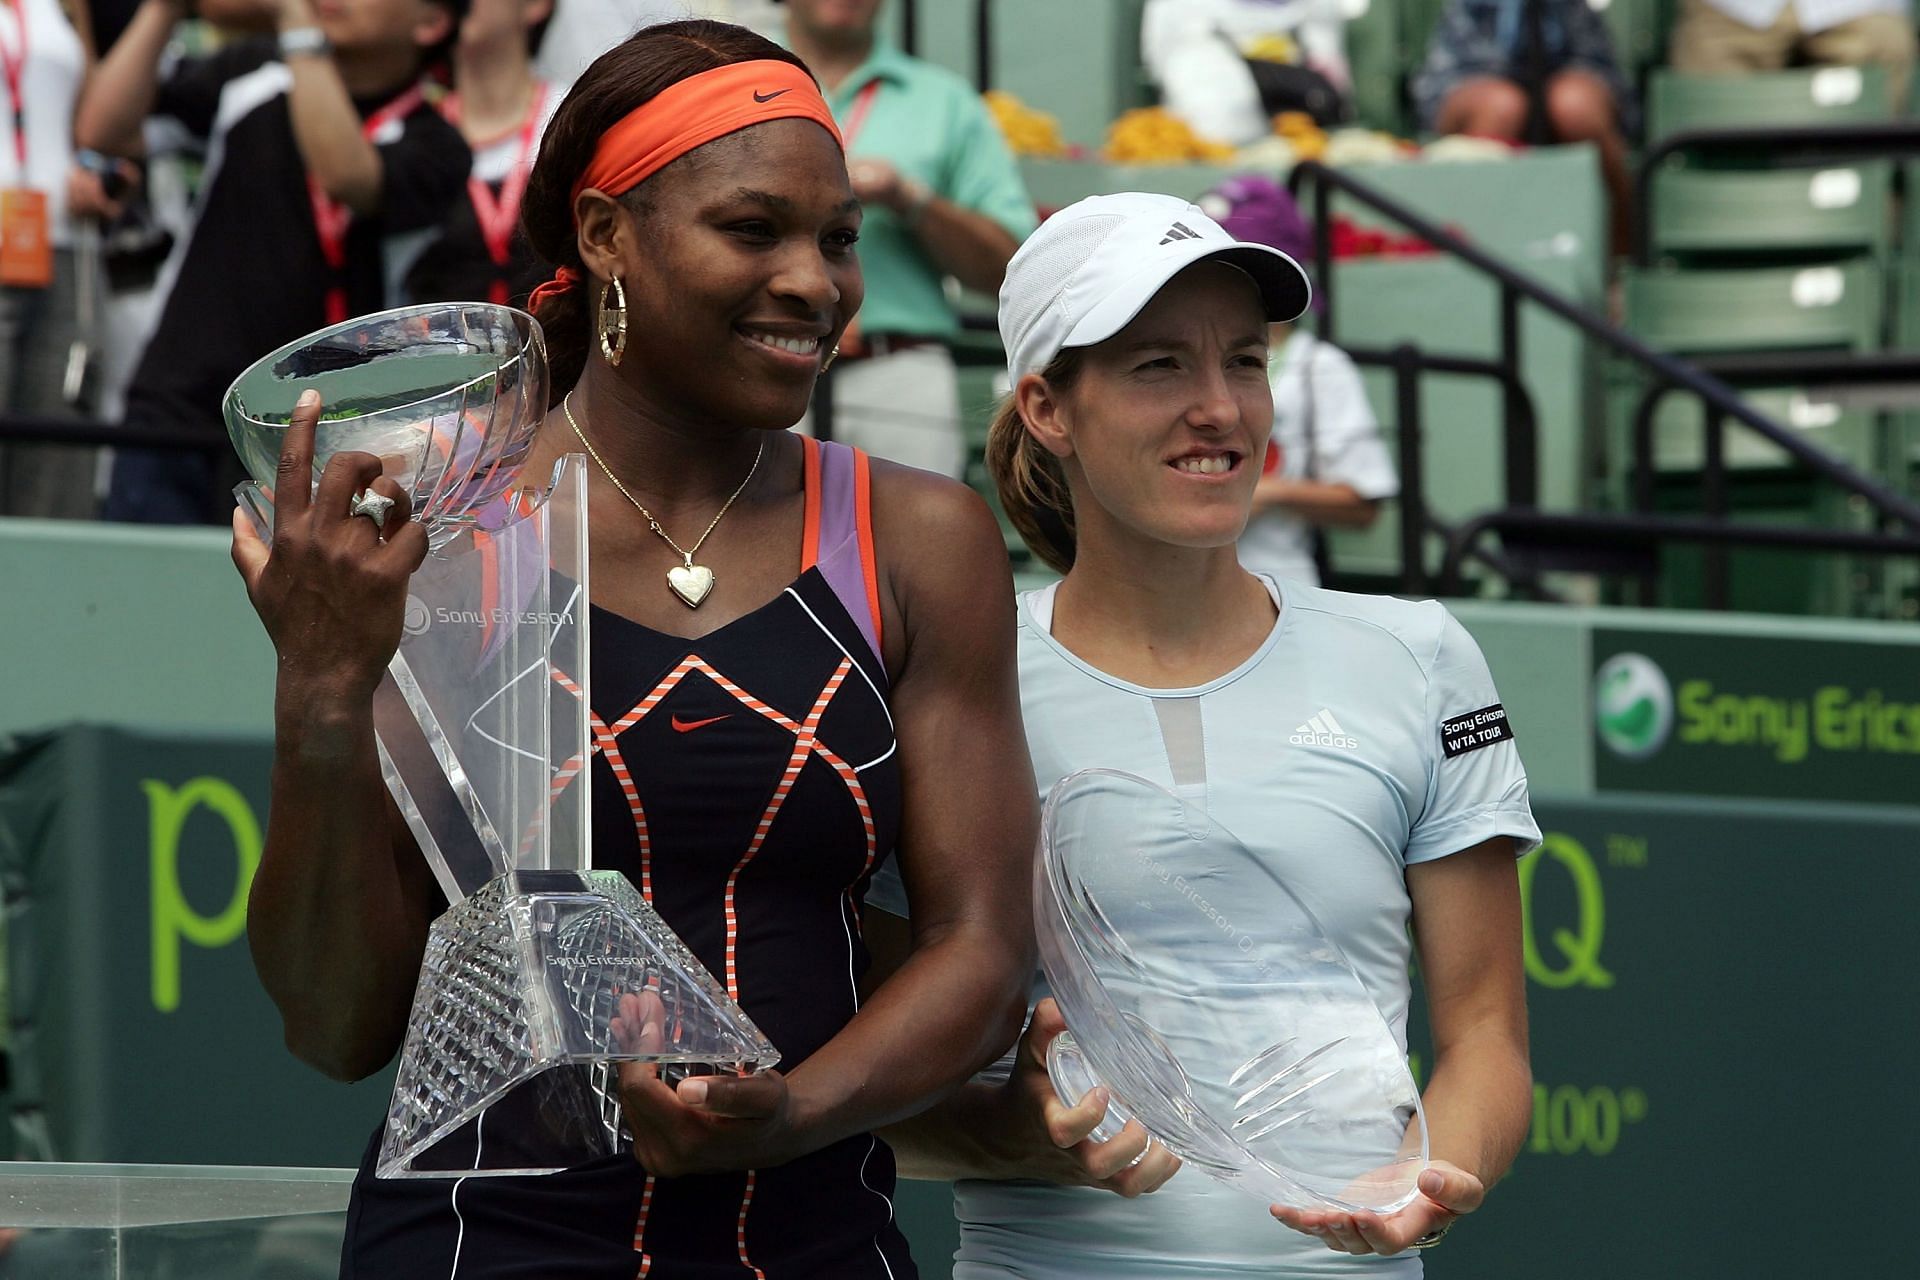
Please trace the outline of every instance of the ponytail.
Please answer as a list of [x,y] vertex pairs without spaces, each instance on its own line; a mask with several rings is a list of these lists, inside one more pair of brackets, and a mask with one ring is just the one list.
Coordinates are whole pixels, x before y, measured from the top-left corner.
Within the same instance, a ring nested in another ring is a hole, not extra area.
[[[1071,569],[1077,551],[1072,498],[1058,459],[1045,449],[1028,429],[1011,391],[1000,405],[989,428],[985,460],[1003,510],[1034,556],[1063,575]],[[1040,375],[1056,393],[1069,387],[1082,369],[1079,349],[1066,349]]]
[[552,290],[529,304],[546,338],[549,369],[549,409],[555,407],[580,380],[591,345],[589,315],[589,278],[574,279],[565,290]]

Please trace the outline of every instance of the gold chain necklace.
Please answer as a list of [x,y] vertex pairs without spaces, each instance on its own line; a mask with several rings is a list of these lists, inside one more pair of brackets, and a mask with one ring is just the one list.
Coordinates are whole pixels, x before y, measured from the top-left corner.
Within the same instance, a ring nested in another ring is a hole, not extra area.
[[569,424],[589,455],[612,484],[647,520],[649,528],[684,558],[684,564],[671,567],[666,574],[670,589],[688,608],[697,608],[712,591],[716,578],[709,568],[695,563],[694,556],[756,474],[764,452],[765,440],[763,436],[747,476],[728,498],[690,549],[681,547],[667,532],[652,514],[625,486],[595,450],[571,412],[570,392],[563,399],[563,411]]

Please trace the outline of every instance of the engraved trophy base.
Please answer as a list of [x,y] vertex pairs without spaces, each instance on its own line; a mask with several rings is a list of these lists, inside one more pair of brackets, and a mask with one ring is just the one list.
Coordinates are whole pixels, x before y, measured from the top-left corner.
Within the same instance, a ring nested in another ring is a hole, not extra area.
[[[676,1066],[686,1074],[751,1072],[772,1066],[780,1055],[619,872],[590,871],[510,871],[445,912],[432,926],[376,1166],[380,1177],[443,1177],[550,1173],[625,1148],[612,1064],[628,1060]],[[485,1125],[499,1112],[508,1122]]]

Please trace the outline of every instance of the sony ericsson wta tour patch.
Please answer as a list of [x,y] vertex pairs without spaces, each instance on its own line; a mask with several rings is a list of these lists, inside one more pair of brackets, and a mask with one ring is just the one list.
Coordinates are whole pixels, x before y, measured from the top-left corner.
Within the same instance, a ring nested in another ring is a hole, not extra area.
[[1500,742],[1512,740],[1514,735],[1506,712],[1502,704],[1495,704],[1442,722],[1440,728],[1444,757],[1450,758]]

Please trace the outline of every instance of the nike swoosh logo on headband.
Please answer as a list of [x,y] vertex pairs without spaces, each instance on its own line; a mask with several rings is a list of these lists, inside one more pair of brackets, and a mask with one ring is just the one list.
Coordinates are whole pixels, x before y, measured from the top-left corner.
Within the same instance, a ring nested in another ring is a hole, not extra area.
[[780,96],[791,91],[790,89],[783,89],[764,94],[755,91],[752,96],[757,103],[764,104],[771,101]]

